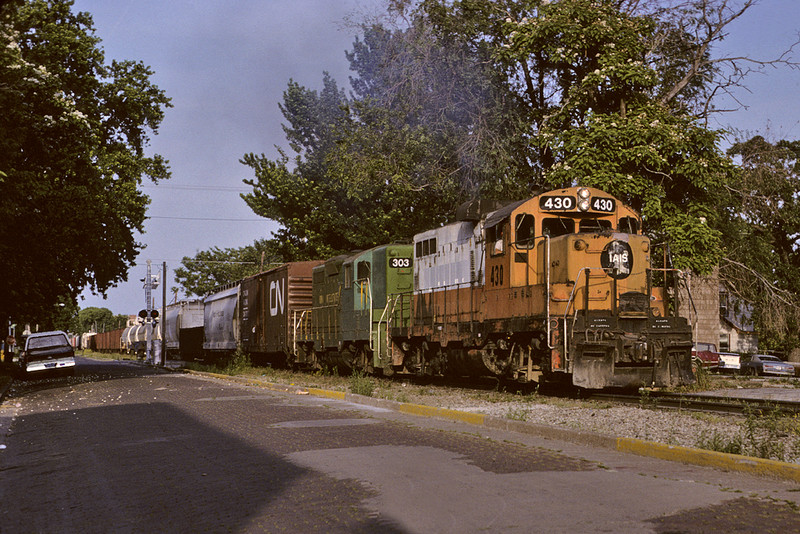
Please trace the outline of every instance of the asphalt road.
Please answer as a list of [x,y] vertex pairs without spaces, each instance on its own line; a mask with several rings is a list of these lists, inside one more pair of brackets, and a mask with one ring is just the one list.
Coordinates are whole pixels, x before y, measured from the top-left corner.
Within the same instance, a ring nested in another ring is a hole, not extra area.
[[0,532],[387,532],[418,533],[441,532],[800,532],[800,488],[795,484],[695,467],[458,423],[419,417],[333,400],[244,386],[222,380],[160,371],[125,362],[96,362],[80,358],[76,377],[58,377],[14,383],[0,410]]

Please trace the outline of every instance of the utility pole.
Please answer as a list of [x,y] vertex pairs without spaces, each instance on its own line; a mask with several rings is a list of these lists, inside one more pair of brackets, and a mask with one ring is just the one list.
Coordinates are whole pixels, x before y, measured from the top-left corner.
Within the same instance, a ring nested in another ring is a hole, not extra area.
[[167,316],[166,313],[167,291],[167,265],[165,260],[162,264],[162,310],[161,317],[162,315],[161,328],[161,354],[160,365],[164,368],[166,365],[167,354],[166,341],[166,320]]

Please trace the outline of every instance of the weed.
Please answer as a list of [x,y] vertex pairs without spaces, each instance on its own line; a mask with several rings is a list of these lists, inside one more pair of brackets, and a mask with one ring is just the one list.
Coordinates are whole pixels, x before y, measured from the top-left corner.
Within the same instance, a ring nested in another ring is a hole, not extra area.
[[508,410],[505,417],[509,419],[520,421],[526,421],[527,417],[530,411],[523,408],[517,408],[513,407]]
[[222,370],[222,373],[230,375],[236,375],[243,374],[252,368],[252,366],[249,354],[238,347],[231,357],[227,360],[226,365]]
[[639,391],[640,396],[639,403],[640,407],[644,409],[651,409],[656,408],[657,404],[657,400],[651,396],[651,391],[646,388],[640,388]]
[[711,375],[708,369],[698,365],[695,369],[695,383],[688,389],[696,391],[704,391],[710,389],[712,385]]
[[709,438],[706,432],[701,433],[697,441],[697,447],[707,450],[733,454],[743,454],[744,447],[741,436],[735,436],[730,439],[720,435],[716,430]]
[[366,375],[360,370],[354,370],[350,378],[350,392],[356,394],[370,397],[372,396],[376,386],[372,378]]
[[758,413],[751,410],[746,411],[745,417],[741,423],[739,434],[729,437],[720,436],[716,431],[711,435],[703,433],[696,443],[699,448],[721,452],[751,456],[782,461],[792,461],[800,456],[800,444],[796,440],[793,447],[788,450],[782,438],[799,432],[796,418],[784,416],[776,409],[767,413]]

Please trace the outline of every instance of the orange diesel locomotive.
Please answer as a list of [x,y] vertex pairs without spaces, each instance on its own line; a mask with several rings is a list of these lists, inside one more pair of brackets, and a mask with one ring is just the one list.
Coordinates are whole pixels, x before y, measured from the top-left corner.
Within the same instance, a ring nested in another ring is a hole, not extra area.
[[564,380],[585,388],[672,386],[694,382],[691,365],[691,330],[685,319],[677,315],[676,287],[677,271],[651,268],[651,242],[641,231],[641,217],[624,203],[596,188],[576,187],[540,194],[484,214],[474,205],[461,210],[458,222],[416,235],[414,241],[414,292],[392,295],[387,306],[392,320],[387,335],[393,368],[422,374],[489,375],[521,381]]

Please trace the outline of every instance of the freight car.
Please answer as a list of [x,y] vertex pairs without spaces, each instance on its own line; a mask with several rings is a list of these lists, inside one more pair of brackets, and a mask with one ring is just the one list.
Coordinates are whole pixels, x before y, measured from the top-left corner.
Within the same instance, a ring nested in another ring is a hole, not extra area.
[[126,329],[124,327],[110,331],[96,334],[93,338],[94,346],[95,350],[105,353],[121,353],[124,351],[125,347],[123,340],[123,335]]
[[160,328],[154,328],[153,323],[148,322],[133,325],[124,329],[122,334],[121,345],[125,354],[135,355],[140,358],[144,358],[146,350],[146,345],[149,334],[151,342],[161,341]]
[[239,304],[240,290],[240,282],[222,288],[216,292],[204,298],[204,328],[203,351],[206,358],[213,359],[229,354],[236,350],[239,344],[240,336]]
[[165,345],[167,353],[167,358],[175,358],[189,360],[202,357],[203,346],[204,305],[201,299],[182,301],[166,306],[164,321],[165,333]]
[[265,365],[286,366],[294,361],[299,339],[299,330],[306,317],[302,314],[312,306],[312,270],[323,262],[317,261],[288,263],[245,279],[240,282],[239,307],[239,346],[249,354],[253,363]]
[[656,276],[677,283],[676,272],[651,268],[651,243],[641,232],[641,219],[634,211],[611,196],[595,188],[575,187],[534,196],[480,216],[415,236],[414,276],[417,281],[416,291],[393,296],[389,339],[393,366],[427,374],[488,375],[522,381],[563,379],[583,388],[634,387],[643,385],[670,386],[691,383],[691,330],[685,319],[677,316],[677,301],[665,302],[665,297],[676,294],[674,286],[670,289],[652,287]]

